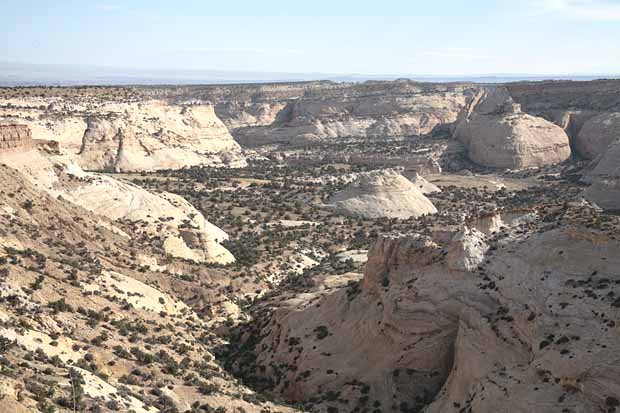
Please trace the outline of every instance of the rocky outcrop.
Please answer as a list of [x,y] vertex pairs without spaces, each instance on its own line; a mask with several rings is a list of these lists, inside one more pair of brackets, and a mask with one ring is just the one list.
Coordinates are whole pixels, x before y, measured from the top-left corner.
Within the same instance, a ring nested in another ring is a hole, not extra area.
[[415,171],[409,179],[418,190],[424,195],[428,194],[437,193],[441,192],[441,189],[432,183],[427,180],[416,172]]
[[215,115],[212,106],[172,106],[159,102],[144,102],[121,107],[108,118],[95,116],[88,119],[80,155],[80,161],[87,169],[125,171],[135,171],[165,169],[177,169],[185,166],[230,164],[234,166],[244,165],[239,147],[220,120]]
[[[426,84],[408,81],[390,82],[368,82],[361,84],[323,84],[310,87],[272,100],[269,104],[248,102],[220,103],[216,105],[218,112],[232,128],[235,138],[246,147],[274,143],[301,144],[310,142],[335,140],[343,138],[364,139],[400,139],[410,136],[425,135],[454,121],[470,93],[470,87],[466,85],[454,85]],[[245,114],[242,121],[230,114],[232,107],[241,108],[241,113]],[[251,111],[258,112],[258,116],[247,113]],[[246,121],[255,119],[254,124]]]
[[430,200],[424,195],[423,191],[433,191],[434,189],[423,183],[421,177],[417,179],[417,186],[394,170],[381,170],[363,174],[354,182],[344,190],[333,195],[329,201],[337,210],[346,215],[368,218],[399,218],[403,219],[436,213],[436,209]]
[[4,153],[0,150],[0,162],[20,171],[38,189],[55,197],[60,197],[112,221],[123,220],[137,224],[136,233],[130,235],[138,238],[145,236],[149,238],[149,243],[159,244],[166,253],[172,256],[200,262],[223,264],[234,262],[234,256],[219,243],[228,238],[227,234],[206,220],[203,215],[184,199],[174,194],[155,194],[136,186],[102,174],[85,172],[76,164],[64,157],[48,156],[34,149],[17,153]]
[[97,171],[148,171],[162,169],[176,169],[188,166],[201,165],[238,167],[245,165],[245,159],[238,144],[234,140],[223,123],[216,116],[212,105],[205,103],[197,105],[176,105],[156,100],[118,101],[111,100],[100,102],[83,101],[79,99],[72,101],[67,100],[61,105],[52,100],[41,101],[33,99],[14,102],[0,102],[0,118],[17,119],[32,129],[35,138],[59,141],[62,153],[69,155],[85,169]]
[[[373,408],[432,412],[537,412],[560,411],[607,411],[620,392],[620,365],[614,362],[618,348],[616,320],[620,313],[617,292],[620,243],[603,232],[566,219],[549,226],[544,219],[508,231],[501,237],[484,237],[480,232],[464,231],[447,245],[423,235],[382,237],[371,250],[361,287],[354,284],[327,293],[307,292],[272,303],[278,308],[264,319],[258,332],[256,377],[270,377],[264,383],[269,392],[292,401],[305,401],[318,410],[349,412]],[[566,214],[583,213],[583,206]]]
[[473,272],[483,263],[485,255],[489,248],[483,233],[473,228],[465,227],[455,235],[448,251],[447,260],[447,266],[452,270]]
[[0,123],[0,151],[23,150],[27,150],[33,148],[34,144],[31,131],[28,127],[24,125]]
[[517,169],[555,164],[567,160],[571,154],[568,136],[560,127],[540,118],[523,113],[519,105],[515,103],[504,88],[484,89],[476,94],[460,114],[453,133],[454,137],[466,145],[468,156],[473,162],[486,167]]
[[[593,158],[604,149],[604,144],[598,145],[607,133],[603,129],[601,137],[596,136],[600,128],[606,129],[604,125],[595,125],[605,118],[603,115],[620,112],[620,81],[608,79],[589,81],[564,81],[522,82],[512,83],[505,86],[514,100],[521,105],[524,111],[535,116],[540,116],[558,125],[564,129],[571,140],[573,147],[579,155],[588,159]],[[591,119],[602,116],[589,126],[590,131],[586,131],[581,135],[582,129]]]
[[103,175],[82,173],[79,169],[73,167],[68,169],[68,179],[79,177],[82,184],[77,186],[68,185],[63,192],[64,197],[88,210],[113,220],[122,219],[144,223],[142,231],[158,238],[163,242],[162,246],[165,251],[172,256],[200,262],[227,264],[234,262],[234,256],[218,242],[228,239],[228,235],[207,221],[202,214],[182,198],[173,194],[153,194],[139,187]]
[[620,137],[614,140],[611,144],[607,146],[603,154],[598,157],[592,170],[587,173],[584,180],[591,184],[583,194],[586,198],[602,208],[611,211],[620,211]]
[[593,117],[586,121],[580,130],[575,140],[575,146],[579,153],[587,159],[593,159],[602,154],[606,151],[608,146],[620,135],[620,112],[610,112],[601,114]]

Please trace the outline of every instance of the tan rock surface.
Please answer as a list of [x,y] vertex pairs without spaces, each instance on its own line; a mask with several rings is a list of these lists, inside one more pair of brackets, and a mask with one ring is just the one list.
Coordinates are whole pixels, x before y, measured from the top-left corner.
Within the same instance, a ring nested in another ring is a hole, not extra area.
[[344,190],[333,195],[329,202],[339,211],[347,215],[371,218],[379,218],[383,217],[403,219],[436,213],[436,208],[420,189],[429,188],[419,178],[417,186],[397,172],[390,170],[382,171],[375,171],[360,175],[356,180]]
[[[319,394],[317,408],[333,407],[345,412],[372,406],[418,409],[430,403],[424,411],[433,412],[469,411],[495,412],[507,409],[512,412],[597,411],[620,392],[620,364],[615,362],[618,343],[616,322],[619,312],[616,291],[618,266],[620,262],[620,243],[594,230],[564,220],[556,228],[546,227],[542,219],[523,232],[524,227],[509,231],[506,237],[484,239],[491,247],[485,254],[479,270],[467,271],[468,265],[458,266],[464,271],[452,272],[457,256],[446,258],[442,245],[425,236],[391,237],[380,239],[370,252],[362,288],[353,286],[321,294],[306,293],[275,303],[279,308],[263,322],[257,348],[268,349],[259,354],[258,363],[272,379],[271,391],[290,399]],[[482,240],[481,232],[473,238]],[[459,255],[467,260],[471,254]]]
[[237,167],[245,165],[245,159],[238,144],[233,139],[226,127],[216,115],[212,105],[208,103],[197,105],[173,105],[160,100],[114,101],[66,100],[33,98],[27,99],[0,101],[0,118],[27,125],[33,130],[33,138],[58,141],[64,154],[71,155],[85,170],[128,171],[144,171],[162,169],[177,169],[185,166],[202,165],[215,165]]
[[505,89],[497,88],[496,89],[480,91],[460,114],[454,130],[454,137],[466,145],[469,158],[474,162],[487,167],[516,169],[556,164],[564,161],[570,157],[570,147],[568,137],[562,128],[549,122],[542,118],[535,117],[522,112],[519,105],[514,103]]
[[268,125],[261,124],[234,129],[235,138],[244,145],[253,146],[277,142],[299,144],[310,142],[351,138],[356,139],[377,139],[381,140],[402,139],[409,136],[430,134],[434,129],[454,122],[471,92],[467,85],[449,85],[427,84],[403,80],[392,82],[367,82],[363,84],[344,84],[319,87],[308,91],[300,96],[292,95],[286,99],[287,105],[281,109],[272,123]]
[[602,208],[611,211],[620,211],[620,138],[616,138],[594,162],[595,166],[587,174],[584,179],[592,185],[586,189],[584,196],[589,200],[595,203]]
[[599,155],[604,154],[607,148],[620,134],[620,112],[614,112],[610,113],[604,113],[591,118],[584,124],[575,140],[575,146],[579,153],[587,159],[594,159]]

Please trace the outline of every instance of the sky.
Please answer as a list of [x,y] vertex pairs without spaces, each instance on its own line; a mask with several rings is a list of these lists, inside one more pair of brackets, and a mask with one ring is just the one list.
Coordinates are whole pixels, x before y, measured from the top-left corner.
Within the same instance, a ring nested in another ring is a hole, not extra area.
[[36,64],[91,65],[156,70],[234,70],[264,72],[367,74],[468,75],[522,73],[537,75],[554,74],[620,74],[620,0],[354,0],[251,0],[0,0],[0,38],[0,61]]

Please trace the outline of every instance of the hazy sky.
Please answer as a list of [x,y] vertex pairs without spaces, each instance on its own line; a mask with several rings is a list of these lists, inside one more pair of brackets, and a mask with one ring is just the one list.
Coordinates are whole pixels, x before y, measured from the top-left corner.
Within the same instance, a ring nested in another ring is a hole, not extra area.
[[526,73],[531,74],[620,73],[620,0],[371,0],[251,0],[101,0],[0,0],[0,37],[0,62],[81,64],[156,69],[209,69],[258,71],[384,74],[453,74]]

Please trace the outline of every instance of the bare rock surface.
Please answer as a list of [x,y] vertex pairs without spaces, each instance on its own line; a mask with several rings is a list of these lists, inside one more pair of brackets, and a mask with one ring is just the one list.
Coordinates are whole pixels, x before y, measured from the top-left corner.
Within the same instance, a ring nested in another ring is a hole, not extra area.
[[575,141],[575,145],[580,154],[587,159],[593,159],[602,154],[606,151],[608,146],[620,135],[620,112],[610,112],[601,114],[590,118],[582,127]]
[[455,235],[448,251],[447,260],[447,264],[448,268],[458,271],[468,271],[473,272],[482,264],[489,247],[485,239],[485,235],[474,228],[471,229],[465,226],[462,230]]
[[584,180],[592,184],[587,188],[584,195],[587,199],[604,209],[612,211],[620,211],[620,138],[616,138],[594,162],[595,165],[592,170],[587,173]]
[[240,148],[216,114],[212,105],[208,103],[197,105],[174,105],[163,101],[138,99],[124,101],[87,99],[83,97],[64,101],[52,98],[12,99],[0,102],[0,119],[16,121],[31,128],[35,139],[59,141],[63,154],[71,155],[85,170],[108,171],[149,171],[161,169],[176,169],[192,165],[245,166],[245,159]]
[[413,173],[409,179],[420,192],[425,195],[435,193],[441,192],[441,189],[417,173]]
[[407,218],[436,213],[436,209],[432,203],[424,194],[423,190],[428,192],[431,184],[425,185],[421,177],[417,181],[417,186],[394,170],[381,170],[358,175],[357,179],[344,190],[333,195],[329,202],[339,211],[347,215],[374,218],[388,217],[393,218]]
[[555,164],[562,162],[570,157],[570,148],[568,136],[560,127],[542,118],[532,116],[522,112],[520,106],[515,103],[503,87],[479,91],[460,114],[453,133],[454,137],[466,145],[469,158],[475,163],[488,167],[517,169]]
[[[245,146],[255,146],[273,143],[303,144],[308,142],[325,141],[349,138],[358,139],[401,139],[409,136],[430,134],[434,129],[453,123],[471,91],[469,85],[454,85],[426,84],[402,80],[393,82],[368,82],[361,84],[315,84],[304,89],[294,88],[287,94],[276,94],[268,106],[259,98],[255,104],[248,96],[244,102],[235,102],[234,106],[243,108],[240,113],[257,112],[268,116],[251,114],[240,119],[229,111],[234,104],[216,104],[217,112],[231,128],[236,139]],[[255,119],[254,123],[246,121]]]
[[[496,412],[505,409],[516,412],[579,411],[606,410],[620,391],[620,364],[615,362],[618,344],[616,320],[620,313],[617,292],[620,243],[599,230],[586,227],[570,218],[573,213],[582,214],[584,209],[568,210],[559,223],[547,224],[544,219],[508,230],[501,236],[488,237],[467,230],[454,239],[462,253],[445,253],[456,248],[420,234],[382,237],[371,250],[361,286],[353,284],[343,290],[306,292],[293,297],[284,296],[272,303],[277,308],[265,318],[258,329],[258,374],[271,378],[263,384],[269,391],[291,400],[317,395],[308,402],[320,409],[337,409],[344,412],[357,411],[367,406],[416,411],[425,407],[427,412]],[[489,244],[489,249],[469,249],[480,241]],[[485,260],[474,266],[470,258],[481,255]]]

